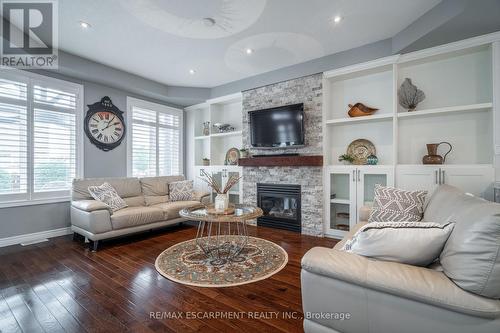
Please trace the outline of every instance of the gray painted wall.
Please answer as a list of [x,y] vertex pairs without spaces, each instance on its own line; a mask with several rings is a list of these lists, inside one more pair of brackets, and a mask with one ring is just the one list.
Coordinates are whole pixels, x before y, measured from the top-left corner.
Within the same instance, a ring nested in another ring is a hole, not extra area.
[[[4,208],[0,208],[0,239],[13,236],[61,228],[70,226],[69,202],[59,203],[16,207]],[[126,170],[126,139],[123,140],[120,146],[109,152],[105,152],[93,146],[85,135],[84,138],[84,177],[125,177],[127,173]],[[126,113],[126,97],[129,96],[139,98],[153,102],[174,106],[170,103],[140,95],[131,92],[110,87],[103,85],[68,77],[57,73],[49,72],[36,71],[37,73],[81,84],[84,86],[84,113],[86,113],[88,104],[91,104],[99,100],[104,96],[109,96],[118,108]]]
[[212,88],[211,93],[212,98],[305,76],[375,59],[399,53],[406,53],[452,42],[497,31],[500,31],[500,0],[443,0],[443,1],[413,22],[400,32],[391,38],[349,50],[315,59],[302,63],[261,74]]
[[302,63],[261,74],[212,88],[211,93],[212,98],[234,93],[289,80],[346,66],[388,56],[392,54],[392,48],[391,39],[387,39],[381,41],[338,53],[315,59]]
[[[168,86],[85,59],[65,52],[60,52],[60,68],[58,72],[42,72],[42,74],[69,80],[83,84],[85,88],[84,104],[93,103],[107,94],[118,107],[125,111],[127,95],[169,105],[191,105],[207,99],[288,80],[387,56],[399,51],[408,52],[500,30],[500,0],[445,0],[392,38],[281,69],[258,75],[210,89]],[[0,238],[69,226],[69,203],[54,204],[7,208],[0,209]],[[95,148],[85,137],[84,156],[84,176],[92,177],[126,176],[126,140],[116,149],[107,154]]]

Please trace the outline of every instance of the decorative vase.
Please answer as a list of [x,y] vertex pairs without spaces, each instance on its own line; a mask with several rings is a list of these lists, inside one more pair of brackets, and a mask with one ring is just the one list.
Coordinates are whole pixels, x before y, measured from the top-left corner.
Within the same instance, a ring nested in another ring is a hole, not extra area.
[[210,164],[210,160],[208,159],[204,159],[202,160],[203,166],[209,166]]
[[377,156],[373,155],[369,155],[367,158],[367,162],[366,160],[367,165],[376,165],[378,164],[378,160]]
[[225,211],[229,206],[229,198],[228,194],[226,194],[218,193],[215,199],[214,206],[214,207],[216,211],[221,212]]
[[210,135],[210,122],[204,122],[203,125],[203,135],[206,136]]
[[[442,142],[438,143],[433,143],[425,145],[427,146],[428,155],[425,155],[422,160],[423,164],[443,164],[445,161],[446,156],[450,153],[452,149],[452,145],[450,143],[446,142]],[[438,146],[442,144],[447,144],[449,147],[449,149],[444,156],[438,155],[437,152]]]

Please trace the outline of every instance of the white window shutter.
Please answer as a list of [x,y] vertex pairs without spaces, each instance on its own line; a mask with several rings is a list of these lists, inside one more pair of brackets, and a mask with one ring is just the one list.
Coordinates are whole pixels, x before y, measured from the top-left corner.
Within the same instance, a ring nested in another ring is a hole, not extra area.
[[128,109],[132,113],[131,118],[131,132],[130,137],[132,142],[130,152],[132,176],[139,177],[177,175],[182,173],[180,169],[182,154],[181,148],[182,122],[182,110],[172,109],[164,106],[133,99]]

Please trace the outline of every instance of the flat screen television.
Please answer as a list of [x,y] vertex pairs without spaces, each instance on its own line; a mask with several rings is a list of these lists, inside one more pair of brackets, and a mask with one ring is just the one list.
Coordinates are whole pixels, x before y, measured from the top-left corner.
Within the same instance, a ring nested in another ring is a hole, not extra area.
[[249,112],[249,116],[251,143],[252,147],[261,148],[283,148],[300,146],[304,146],[304,118],[303,103],[296,104]]

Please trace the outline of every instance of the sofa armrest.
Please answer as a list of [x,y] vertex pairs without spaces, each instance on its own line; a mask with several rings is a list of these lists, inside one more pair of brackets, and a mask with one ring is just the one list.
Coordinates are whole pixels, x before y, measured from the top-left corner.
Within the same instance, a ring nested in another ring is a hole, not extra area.
[[343,239],[334,246],[334,249],[338,250],[342,249],[342,248],[346,242],[352,238],[360,228],[366,224],[366,222],[362,222],[358,223],[350,229],[350,231],[345,235]]
[[71,202],[72,207],[88,212],[92,212],[98,210],[109,210],[111,215],[112,211],[110,207],[103,203],[99,201],[95,200],[76,200]]
[[195,201],[199,201],[203,203],[210,195],[210,193],[209,192],[199,191],[194,191],[193,194],[193,200]]
[[107,232],[112,230],[112,228],[109,210],[105,209],[95,210],[89,212],[72,206],[70,209],[71,225],[82,229],[90,234],[97,234]]
[[377,260],[338,250],[320,247],[315,247],[307,252],[302,259],[302,269],[312,273],[343,281],[363,287],[430,304],[454,311],[485,318],[494,318],[500,316],[500,301],[473,294],[463,290],[457,286],[441,272],[425,268],[392,262]]

